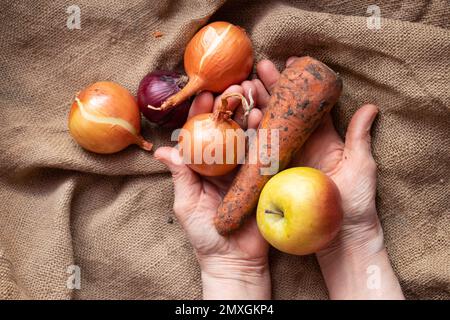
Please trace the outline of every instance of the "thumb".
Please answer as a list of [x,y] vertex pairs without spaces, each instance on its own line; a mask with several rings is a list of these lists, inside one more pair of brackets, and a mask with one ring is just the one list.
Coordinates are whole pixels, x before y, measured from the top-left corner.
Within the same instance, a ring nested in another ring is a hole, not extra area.
[[155,151],[154,156],[156,159],[166,165],[170,171],[172,175],[174,183],[174,187],[175,197],[180,196],[184,197],[192,187],[198,183],[199,183],[199,179],[197,175],[183,163],[183,160],[176,148],[168,147],[160,147]]
[[371,154],[371,141],[370,130],[373,122],[375,118],[378,113],[378,107],[372,104],[368,104],[361,107],[353,116],[348,127],[346,135],[345,147],[352,152],[356,153]]

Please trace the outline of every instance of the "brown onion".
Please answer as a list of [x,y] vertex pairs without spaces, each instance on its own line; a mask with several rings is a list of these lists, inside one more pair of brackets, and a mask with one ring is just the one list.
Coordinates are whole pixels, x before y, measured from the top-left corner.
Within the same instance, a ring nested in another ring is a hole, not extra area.
[[[240,126],[230,118],[232,113],[227,108],[227,99],[231,97],[237,97],[241,99],[243,106],[247,114],[254,104],[250,99],[250,106],[240,93],[230,93],[222,96],[221,101],[221,106],[212,113],[206,113],[197,115],[189,119],[183,127],[178,139],[180,150],[180,154],[191,169],[204,176],[219,176],[224,175],[232,171],[238,164],[245,152],[245,138],[244,133]],[[208,163],[203,155],[209,154],[220,156],[219,162]],[[200,163],[196,163],[196,154],[199,155]],[[227,129],[231,131],[227,135]],[[215,137],[220,139],[218,143]],[[204,152],[206,148],[209,152]]]
[[224,91],[228,87],[233,84],[237,84],[246,79],[252,70],[253,60],[253,54],[251,41],[244,30],[239,27],[229,23],[219,21],[207,25],[197,32],[187,45],[184,56],[184,64],[185,70],[189,78],[188,84],[180,91],[166,100],[159,109],[164,110],[180,104],[191,96],[203,90],[219,93]]
[[152,144],[144,140],[140,133],[140,114],[138,106],[134,98],[127,89],[113,82],[97,82],[77,94],[71,108],[69,116],[69,130],[72,136],[80,146],[95,153],[106,154],[114,153],[122,150],[131,144],[136,144],[145,150],[151,150]]

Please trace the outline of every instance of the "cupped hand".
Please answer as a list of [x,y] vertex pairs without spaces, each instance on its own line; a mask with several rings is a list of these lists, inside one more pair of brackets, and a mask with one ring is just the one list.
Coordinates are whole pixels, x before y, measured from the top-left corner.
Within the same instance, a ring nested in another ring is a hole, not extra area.
[[[342,228],[337,236],[328,247],[316,253],[321,270],[331,299],[404,299],[400,285],[390,263],[383,239],[382,229],[377,215],[375,203],[376,189],[376,164],[372,156],[370,130],[379,109],[375,106],[368,104],[359,108],[353,116],[348,127],[344,142],[334,128],[331,116],[327,115],[299,151],[294,157],[290,166],[309,166],[319,169],[329,176],[335,183],[340,191],[344,215]],[[266,60],[259,63],[257,67],[258,75],[262,82],[258,80],[254,83],[261,109],[263,111],[270,98],[270,92],[280,76],[272,62]],[[381,284],[375,288],[368,285],[368,271],[377,269],[382,278]],[[294,57],[287,60],[287,66],[294,61]]]
[[[227,191],[236,171],[221,177],[203,177],[193,171],[181,161],[180,156],[177,149],[169,147],[160,147],[155,152],[155,157],[166,165],[171,172],[174,183],[174,212],[194,248],[202,270],[226,269],[228,264],[238,272],[249,272],[260,270],[266,271],[267,267],[268,244],[262,237],[257,227],[255,218],[249,219],[242,229],[230,236],[224,238],[218,234],[213,223],[214,217],[223,196]],[[262,117],[261,109],[253,108],[248,117],[247,121],[243,121],[243,113],[240,107],[240,100],[230,97],[228,108],[235,112],[234,120],[240,124],[243,129],[257,127]],[[205,92],[198,95],[194,100],[189,114],[189,118],[202,113],[209,113],[219,106],[220,101],[219,97],[214,100],[212,93]],[[234,92],[244,94],[248,100],[248,91],[244,91],[244,87],[235,85],[227,89],[224,94]]]

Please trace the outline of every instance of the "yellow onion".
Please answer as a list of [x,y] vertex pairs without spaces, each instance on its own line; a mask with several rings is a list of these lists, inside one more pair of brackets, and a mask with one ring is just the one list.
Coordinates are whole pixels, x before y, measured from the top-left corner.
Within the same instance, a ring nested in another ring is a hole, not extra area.
[[184,56],[184,65],[189,81],[183,89],[166,100],[158,109],[163,110],[171,108],[183,102],[193,95],[204,90],[218,93],[222,92],[228,87],[233,84],[238,84],[247,78],[251,71],[254,60],[251,41],[244,30],[239,27],[229,23],[219,21],[207,25],[197,32],[187,45]]
[[72,105],[69,116],[69,132],[79,145],[88,150],[96,153],[105,154],[115,153],[122,150],[131,144],[136,144],[145,150],[151,150],[152,146],[150,142],[144,140],[140,133],[140,114],[139,109],[134,97],[130,94],[128,90],[113,82],[97,82],[77,94]]
[[[242,105],[247,114],[253,106],[253,100],[250,98],[250,105],[245,99],[245,97],[238,93],[229,93],[221,96],[221,103],[217,109],[212,113],[205,113],[194,116],[187,121],[183,127],[178,139],[180,150],[180,154],[191,169],[204,176],[219,176],[224,175],[232,171],[242,159],[245,153],[245,136],[243,131],[239,125],[231,118],[232,112],[227,109],[228,104],[227,99],[231,97],[236,97],[241,99]],[[212,155],[213,163],[206,159],[207,154]],[[198,163],[195,161],[198,155]],[[205,149],[209,151],[205,154]]]

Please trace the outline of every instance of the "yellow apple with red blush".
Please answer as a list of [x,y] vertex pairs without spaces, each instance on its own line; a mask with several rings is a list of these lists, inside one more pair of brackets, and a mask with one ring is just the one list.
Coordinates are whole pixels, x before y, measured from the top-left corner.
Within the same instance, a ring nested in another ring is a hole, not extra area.
[[283,171],[277,174],[266,183],[260,195],[257,211],[257,225],[264,238],[274,247],[283,252],[296,255],[305,255],[314,253],[328,246],[338,233],[342,224],[343,214],[339,190],[333,181],[326,175],[319,170],[307,167],[295,167]]

